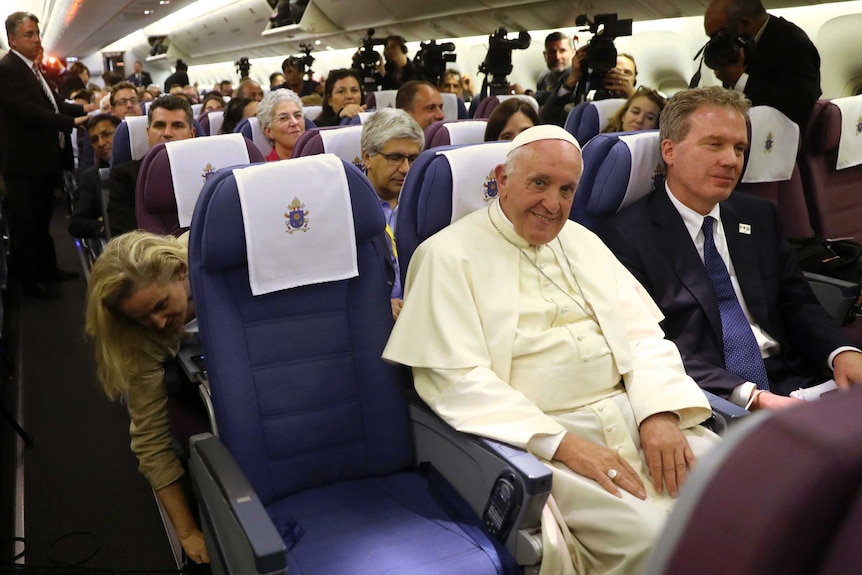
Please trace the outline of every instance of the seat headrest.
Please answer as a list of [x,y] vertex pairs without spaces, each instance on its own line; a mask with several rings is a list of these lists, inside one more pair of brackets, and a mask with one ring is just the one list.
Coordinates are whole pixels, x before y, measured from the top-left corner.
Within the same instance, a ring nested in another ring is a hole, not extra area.
[[588,227],[592,227],[596,219],[612,214],[648,194],[653,188],[657,176],[664,173],[665,169],[661,154],[658,129],[627,133],[599,134],[588,142],[583,151],[584,170],[575,195],[571,218]]
[[114,143],[112,151],[112,165],[116,165],[129,161],[142,159],[150,147],[147,137],[147,116],[129,116],[122,121],[118,126],[115,134]]
[[272,146],[269,142],[264,134],[259,122],[258,118],[253,116],[242,120],[236,127],[234,131],[241,134],[246,138],[252,141],[264,157],[268,156],[272,150]]
[[[208,179],[203,189],[195,211],[192,226],[205,225],[205,251],[199,256],[202,264],[211,271],[225,270],[246,265],[247,255],[245,234],[240,242],[225,241],[222,229],[245,229],[244,215],[240,200],[235,174],[244,170],[260,169],[265,166],[278,166],[278,183],[267,191],[280,194],[283,205],[277,211],[267,215],[280,223],[283,233],[287,234],[288,218],[283,215],[290,212],[288,208],[295,197],[307,206],[309,227],[315,226],[322,214],[312,206],[317,180],[298,180],[297,175],[303,168],[303,162],[315,158],[305,158],[282,162],[274,162],[232,170],[221,170]],[[377,195],[367,178],[354,166],[342,161],[352,208],[353,231],[357,245],[371,240],[382,233],[385,223]],[[200,217],[201,211],[206,212],[205,217]],[[256,219],[252,225],[260,225]]]
[[836,170],[846,169],[862,164],[862,95],[850,97],[833,99],[830,104],[840,111],[840,133],[838,145],[838,153]]
[[253,157],[257,161],[262,161],[259,151],[255,149],[255,155],[251,154],[246,144],[246,139],[240,134],[228,134],[199,139],[198,138],[165,143],[165,147],[168,158],[176,203],[179,225],[186,228],[190,225],[194,207],[204,182],[209,175],[222,167],[250,163]]
[[751,122],[751,136],[747,162],[741,181],[745,183],[785,181],[791,179],[799,147],[799,126],[781,112],[771,106],[755,106],[748,111]]
[[358,166],[362,164],[361,141],[362,129],[361,125],[338,126],[335,129],[323,130],[318,131],[324,153],[331,153],[346,161]]
[[484,142],[484,134],[487,124],[487,119],[476,119],[472,120],[465,120],[447,121],[431,124],[425,131],[426,145],[426,149],[442,146],[455,145],[475,144]]

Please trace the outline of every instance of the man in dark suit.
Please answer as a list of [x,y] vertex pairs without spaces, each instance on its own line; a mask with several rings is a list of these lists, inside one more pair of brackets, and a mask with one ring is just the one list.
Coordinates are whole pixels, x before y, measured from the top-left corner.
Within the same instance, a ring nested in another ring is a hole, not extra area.
[[830,372],[840,388],[862,380],[862,356],[815,298],[782,236],[775,207],[768,201],[733,191],[742,171],[744,151],[748,145],[745,115],[750,104],[741,93],[717,87],[680,91],[669,101],[660,119],[662,157],[667,165],[666,189],[657,190],[601,224],[597,233],[650,293],[666,317],[661,326],[679,348],[687,371],[702,387],[750,408],[779,407],[797,402],[786,395],[800,387],[808,387],[828,379]]
[[77,274],[58,270],[54,245],[49,229],[53,208],[53,194],[61,179],[63,169],[73,169],[71,131],[76,122],[83,123],[86,119],[86,112],[96,107],[65,103],[52,89],[38,68],[42,50],[37,16],[24,12],[15,12],[7,18],[5,24],[10,50],[0,61],[0,169],[7,184],[12,246],[16,266],[26,294],[43,298],[55,298],[59,296],[56,282],[75,278]]
[[150,74],[143,70],[142,63],[141,61],[134,61],[134,73],[128,76],[127,80],[135,86],[147,88],[152,83],[152,79]]
[[820,57],[817,49],[803,30],[782,18],[769,15],[765,10],[760,0],[711,0],[705,12],[704,25],[706,34],[712,38],[724,29],[724,33],[736,34],[754,39],[754,50],[748,54],[740,48],[737,62],[717,67],[713,72],[725,87],[744,93],[754,105],[768,105],[778,109],[799,125],[804,132],[815,102],[821,96],[820,81]]
[[[186,99],[171,95],[162,95],[151,103],[148,109],[147,139],[150,147],[162,142],[186,139],[194,137],[195,131],[191,106]],[[112,167],[110,175],[109,188],[108,212],[111,235],[116,236],[137,228],[135,201],[135,192],[141,160],[131,160]]]

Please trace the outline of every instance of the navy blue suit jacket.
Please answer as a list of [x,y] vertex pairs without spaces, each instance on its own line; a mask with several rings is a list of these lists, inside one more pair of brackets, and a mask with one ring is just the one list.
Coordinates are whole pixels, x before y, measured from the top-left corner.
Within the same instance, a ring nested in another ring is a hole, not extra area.
[[[720,203],[721,217],[729,251],[744,299],[756,323],[781,344],[781,353],[765,361],[772,391],[785,395],[798,388],[813,385],[830,377],[827,365],[828,355],[840,346],[852,344],[838,324],[819,303],[801,272],[792,251],[782,237],[777,211],[771,202],[735,191],[729,199]],[[679,347],[687,371],[703,388],[725,397],[744,379],[725,370],[720,318],[717,302],[702,261],[680,216],[663,187],[599,224],[597,233],[651,294],[665,316],[662,326],[666,334]]]

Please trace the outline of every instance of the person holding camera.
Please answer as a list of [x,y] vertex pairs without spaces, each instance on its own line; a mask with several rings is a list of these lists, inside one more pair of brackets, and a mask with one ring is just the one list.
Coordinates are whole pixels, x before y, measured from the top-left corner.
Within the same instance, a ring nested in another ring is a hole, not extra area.
[[615,98],[629,98],[635,93],[637,70],[634,57],[628,54],[620,53],[616,55],[616,65],[607,69],[603,76],[599,77],[595,72],[596,67],[589,65],[591,43],[578,49],[572,58],[568,74],[551,93],[541,111],[540,116],[542,123],[563,126],[569,112],[576,105],[587,100],[587,95],[593,90],[601,92],[603,97],[594,99]]
[[745,94],[753,105],[768,105],[778,109],[805,130],[815,102],[820,96],[820,57],[816,48],[804,31],[790,21],[767,14],[760,0],[712,0],[707,7],[704,17],[704,29],[710,40],[704,50],[704,60],[725,87]]

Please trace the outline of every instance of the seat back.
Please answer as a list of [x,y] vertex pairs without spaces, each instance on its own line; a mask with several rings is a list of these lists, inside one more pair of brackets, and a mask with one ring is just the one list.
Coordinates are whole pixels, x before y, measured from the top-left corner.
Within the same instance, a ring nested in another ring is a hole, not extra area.
[[308,130],[300,136],[295,145],[292,154],[294,158],[327,153],[332,153],[344,160],[358,166],[362,163],[361,143],[362,125],[357,125],[317,128]]
[[251,140],[258,149],[265,159],[271,152],[273,147],[269,142],[263,132],[257,117],[246,118],[239,122],[233,132],[242,134],[246,139]]
[[539,107],[538,103],[534,97],[527,95],[500,95],[496,96],[489,96],[482,99],[477,105],[473,117],[477,119],[483,118],[488,119],[494,108],[504,101],[511,98],[517,98],[527,101],[533,107],[537,114],[539,113]]
[[469,118],[468,112],[465,103],[461,97],[450,93],[441,93],[441,97],[443,103],[444,121],[453,121],[459,119],[465,119]]
[[664,165],[661,159],[658,130],[640,131],[639,132],[598,134],[583,147],[583,171],[573,203],[569,218],[591,229],[603,218],[611,215],[649,193],[655,185],[657,177],[664,174]]
[[699,463],[682,492],[644,572],[648,575],[680,573],[752,575],[770,573],[793,575],[855,572],[859,567],[860,486],[862,482],[862,450],[857,449],[862,435],[862,421],[858,416],[862,403],[862,389],[847,393],[835,394],[800,407],[747,418],[747,422],[732,429],[722,442]]
[[136,187],[135,209],[138,228],[155,233],[178,235],[188,228],[193,207],[203,184],[209,175],[223,167],[262,162],[264,158],[252,142],[244,138],[238,143],[239,135],[221,135],[207,138],[160,143],[153,147],[142,160]]
[[622,98],[613,98],[591,102],[583,102],[575,106],[568,114],[563,128],[574,136],[583,147],[592,138],[603,131],[608,125],[610,119],[627,100]]
[[777,206],[785,237],[811,237],[813,233],[798,166],[796,160],[800,142],[798,126],[778,110],[769,106],[755,106],[749,112],[751,133],[749,148],[746,153],[746,163],[737,190],[755,195],[771,201]]
[[303,110],[305,117],[313,121],[315,120],[322,110],[322,105],[315,106],[303,106]]
[[487,123],[487,119],[467,120],[443,121],[433,123],[425,129],[425,149],[443,146],[471,144],[484,142],[484,134]]
[[216,135],[220,132],[224,119],[224,110],[215,110],[202,115],[197,119],[206,135]]
[[494,176],[494,167],[504,162],[511,142],[488,142],[477,144],[436,148],[424,151],[411,168],[403,185],[399,200],[395,233],[402,280],[404,281],[411,257],[421,242],[463,216],[492,202],[497,196],[496,180]]
[[832,100],[820,100],[816,102],[804,137],[800,157],[800,171],[815,234],[827,237],[850,237],[862,242],[862,197],[859,193],[862,176],[862,145],[855,143],[861,138],[856,137],[858,119],[862,114],[862,95]]
[[142,159],[150,147],[147,138],[147,116],[131,116],[126,118],[118,125],[114,135],[111,164],[116,165],[129,161]]
[[[302,237],[305,241],[323,231],[329,211],[320,206],[304,168],[322,160],[316,157],[220,171],[205,184],[194,213],[190,237],[190,274],[203,347],[207,350],[207,363],[213,406],[221,439],[242,468],[263,504],[307,488],[405,470],[413,461],[403,388],[408,382],[406,372],[381,360],[382,351],[392,326],[388,255],[383,215],[373,188],[361,172],[347,162],[340,162],[348,190],[355,237],[355,255],[359,276],[314,284],[253,296],[250,283],[246,230],[237,179],[238,172],[270,170],[279,186],[264,186],[268,192],[283,195],[285,206],[299,202],[308,216],[306,232],[298,234],[280,233],[281,249],[289,251],[292,240]],[[317,257],[326,260],[337,257],[350,246],[320,238]],[[277,212],[277,228],[287,217]],[[319,181],[330,180],[329,174],[320,176]]]
[[369,92],[366,96],[366,101],[365,101],[367,109],[377,109],[389,107],[395,107],[395,105],[397,90],[380,90],[378,91]]

